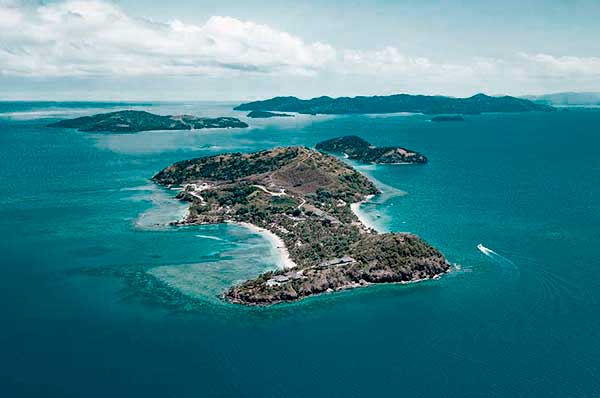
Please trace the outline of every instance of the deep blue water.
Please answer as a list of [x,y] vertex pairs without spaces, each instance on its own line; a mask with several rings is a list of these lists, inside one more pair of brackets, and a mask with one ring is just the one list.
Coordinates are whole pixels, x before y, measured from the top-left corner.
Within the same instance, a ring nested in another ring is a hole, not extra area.
[[[215,116],[236,114],[229,104],[0,103],[0,389],[5,397],[133,397],[354,397],[377,396],[436,397],[600,397],[600,208],[597,203],[600,193],[600,110],[565,110],[553,113],[497,114],[468,117],[467,123],[432,123],[422,115],[324,117],[301,116],[282,120],[251,120],[252,129],[219,131],[149,132],[125,135],[93,134],[44,127],[50,120],[128,107],[162,113],[191,113]],[[426,154],[431,162],[424,166],[357,166],[380,183],[385,194],[362,209],[384,230],[416,232],[445,253],[461,269],[437,281],[405,286],[381,286],[334,294],[269,309],[249,309],[224,304],[215,297],[227,286],[276,266],[276,258],[266,240],[236,226],[173,228],[164,224],[183,215],[185,206],[171,199],[174,193],[156,187],[148,180],[155,172],[177,160],[227,151],[248,151],[290,144],[314,145],[319,140],[343,134],[357,134],[377,145],[402,145]],[[148,265],[150,272],[206,304],[193,313],[175,311],[131,293],[120,279],[78,275],[68,271],[82,267],[126,267]],[[498,254],[485,255],[475,247],[481,243]]]

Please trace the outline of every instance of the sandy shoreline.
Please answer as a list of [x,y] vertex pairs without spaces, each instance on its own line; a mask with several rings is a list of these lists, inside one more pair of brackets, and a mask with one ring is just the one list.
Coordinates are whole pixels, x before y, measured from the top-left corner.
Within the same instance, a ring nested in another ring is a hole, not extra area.
[[375,195],[367,195],[364,200],[357,202],[351,204],[350,207],[352,212],[356,215],[360,222],[368,228],[373,230],[377,232],[382,232],[378,230],[377,226],[372,223],[364,214],[360,209],[360,206],[365,203],[372,199]]
[[282,239],[278,236],[272,232],[264,228],[259,227],[253,224],[244,222],[236,222],[234,223],[247,228],[263,236],[269,240],[274,248],[276,249],[279,256],[280,263],[277,265],[282,269],[288,269],[296,267],[298,265],[289,257],[289,252]]

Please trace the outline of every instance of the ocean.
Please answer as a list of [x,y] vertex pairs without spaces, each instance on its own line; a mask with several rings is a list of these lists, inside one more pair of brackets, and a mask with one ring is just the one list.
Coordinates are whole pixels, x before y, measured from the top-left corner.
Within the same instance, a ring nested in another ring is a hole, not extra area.
[[[44,127],[53,120],[121,109],[144,109],[155,113],[245,117],[229,103],[106,103],[0,102],[0,388],[3,397],[307,397],[405,396],[410,397],[600,397],[600,212],[599,109],[562,109],[556,112],[467,116],[465,123],[432,123],[425,115],[302,116],[249,121],[250,129],[96,134]],[[443,252],[456,269],[439,280],[407,285],[385,285],[314,297],[297,303],[264,308],[248,308],[224,303],[218,297],[228,286],[277,267],[277,253],[265,238],[235,225],[172,227],[167,224],[184,216],[187,207],[174,199],[175,192],[156,186],[149,180],[157,171],[178,160],[233,151],[247,152],[284,145],[313,146],[322,139],[356,134],[376,145],[399,145],[421,152],[430,159],[427,165],[353,165],[378,182],[384,193],[361,207],[362,212],[379,230],[415,232]],[[80,270],[142,270],[195,300],[197,305],[165,303],[146,290],[143,294],[122,277]]]

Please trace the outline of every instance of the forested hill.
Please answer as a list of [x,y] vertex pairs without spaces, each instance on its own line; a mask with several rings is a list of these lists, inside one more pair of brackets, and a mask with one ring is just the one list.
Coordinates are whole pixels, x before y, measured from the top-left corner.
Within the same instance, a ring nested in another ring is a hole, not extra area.
[[494,97],[483,94],[479,94],[466,98],[400,94],[391,96],[351,97],[330,98],[326,96],[305,100],[294,97],[277,97],[270,99],[242,104],[233,109],[237,110],[250,111],[256,110],[265,111],[297,112],[304,114],[355,114],[408,112],[430,114],[476,114],[492,112],[514,112],[547,111],[555,110],[551,106],[535,103],[530,100],[508,96]]

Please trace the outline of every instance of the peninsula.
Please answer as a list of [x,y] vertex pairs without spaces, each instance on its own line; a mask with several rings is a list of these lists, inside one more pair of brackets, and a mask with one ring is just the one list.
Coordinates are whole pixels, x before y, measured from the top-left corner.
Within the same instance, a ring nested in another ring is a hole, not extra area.
[[250,111],[254,110],[269,111],[296,112],[306,114],[373,114],[407,112],[429,114],[477,114],[489,112],[517,112],[540,111],[553,111],[553,107],[543,104],[538,104],[526,99],[508,96],[494,97],[483,94],[479,94],[466,98],[456,98],[452,97],[397,94],[398,95],[363,97],[365,96],[332,98],[326,96],[305,100],[294,97],[277,97],[270,99],[242,104],[234,108],[235,110]]
[[265,111],[255,110],[257,111],[252,111],[247,114],[247,117],[252,118],[263,118],[282,117],[294,117],[294,115],[290,114],[282,113],[278,113]]
[[440,252],[415,235],[400,233],[379,234],[363,225],[351,209],[351,205],[378,193],[376,186],[368,179],[337,158],[305,147],[278,147],[254,153],[231,153],[177,162],[156,174],[152,179],[161,185],[182,187],[177,198],[190,202],[188,217],[179,224],[209,224],[229,222],[244,223],[269,231],[283,241],[288,259],[286,268],[269,272],[233,287],[223,295],[230,302],[251,305],[266,305],[297,300],[322,293],[371,285],[377,283],[405,283],[435,278],[448,271],[451,267]]
[[399,147],[377,147],[357,136],[345,136],[322,141],[316,145],[316,149],[321,151],[344,154],[350,159],[368,163],[397,164],[420,163],[427,163],[427,158],[423,155],[414,151]]
[[48,127],[63,128],[74,128],[86,132],[135,132],[157,130],[187,130],[213,128],[246,128],[248,125],[236,118],[229,117],[207,118],[203,118],[189,115],[167,116],[158,115],[143,111],[129,110],[119,111],[99,114],[63,120],[48,125]]

